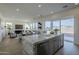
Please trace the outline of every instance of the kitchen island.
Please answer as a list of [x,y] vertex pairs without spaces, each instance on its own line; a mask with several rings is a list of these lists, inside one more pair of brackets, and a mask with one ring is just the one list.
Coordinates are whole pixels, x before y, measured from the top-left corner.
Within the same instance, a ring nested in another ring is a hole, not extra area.
[[24,54],[33,55],[49,55],[56,54],[54,53],[60,49],[60,48],[64,46],[64,34],[60,34],[56,35],[50,34],[49,35],[45,34],[40,34],[38,35],[37,33],[36,35],[24,36],[22,37],[23,41],[22,39],[23,46],[23,50]]

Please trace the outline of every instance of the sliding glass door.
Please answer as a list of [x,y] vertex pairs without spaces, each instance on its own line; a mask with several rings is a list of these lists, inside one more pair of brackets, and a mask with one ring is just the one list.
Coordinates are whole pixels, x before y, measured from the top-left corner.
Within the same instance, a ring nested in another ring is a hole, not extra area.
[[61,33],[64,33],[65,40],[68,41],[73,41],[74,39],[73,40],[74,36],[74,18],[73,17],[71,18],[61,19]]
[[50,21],[45,21],[45,30],[50,31],[48,30],[52,31],[53,30],[54,32],[55,29],[58,30],[58,33],[64,33],[64,40],[69,41],[71,41],[71,43],[74,39],[74,17],[70,17],[68,18],[62,19]]

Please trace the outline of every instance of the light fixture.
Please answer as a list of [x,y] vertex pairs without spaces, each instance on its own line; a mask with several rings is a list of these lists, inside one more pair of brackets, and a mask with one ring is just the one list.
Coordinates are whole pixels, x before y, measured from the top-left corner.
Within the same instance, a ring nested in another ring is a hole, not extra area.
[[75,3],[75,5],[78,5],[78,3]]
[[16,11],[20,11],[19,7],[18,9],[17,7]]
[[42,5],[38,5],[39,8],[43,6]]

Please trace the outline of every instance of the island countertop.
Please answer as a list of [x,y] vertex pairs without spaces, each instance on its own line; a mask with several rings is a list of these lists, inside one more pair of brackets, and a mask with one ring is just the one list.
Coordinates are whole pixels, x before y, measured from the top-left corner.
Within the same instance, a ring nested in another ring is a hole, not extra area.
[[38,34],[40,35],[37,34],[35,35],[23,36],[22,39],[26,41],[27,41],[32,44],[37,43],[38,43],[51,39],[49,38],[53,38],[53,37],[61,35],[62,34],[53,35],[55,34]]

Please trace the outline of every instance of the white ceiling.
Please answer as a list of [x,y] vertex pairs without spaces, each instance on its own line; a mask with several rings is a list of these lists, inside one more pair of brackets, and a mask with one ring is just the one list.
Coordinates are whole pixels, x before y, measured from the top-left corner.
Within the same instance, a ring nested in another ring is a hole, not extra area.
[[[76,5],[71,3],[70,4],[68,3],[56,3],[58,4],[54,3],[42,3],[44,4],[40,3],[39,4],[37,3],[11,3],[9,4],[5,3],[7,4],[3,3],[5,4],[0,4],[0,12],[4,18],[5,17],[12,18],[25,19],[37,17],[40,15],[44,15],[42,16],[47,15],[49,15],[51,11],[55,12],[53,13],[58,12],[72,8]],[[67,5],[69,6],[66,8],[61,8],[64,6]],[[39,8],[38,5],[42,5],[43,6]],[[16,9],[19,8],[19,10],[17,13]]]

